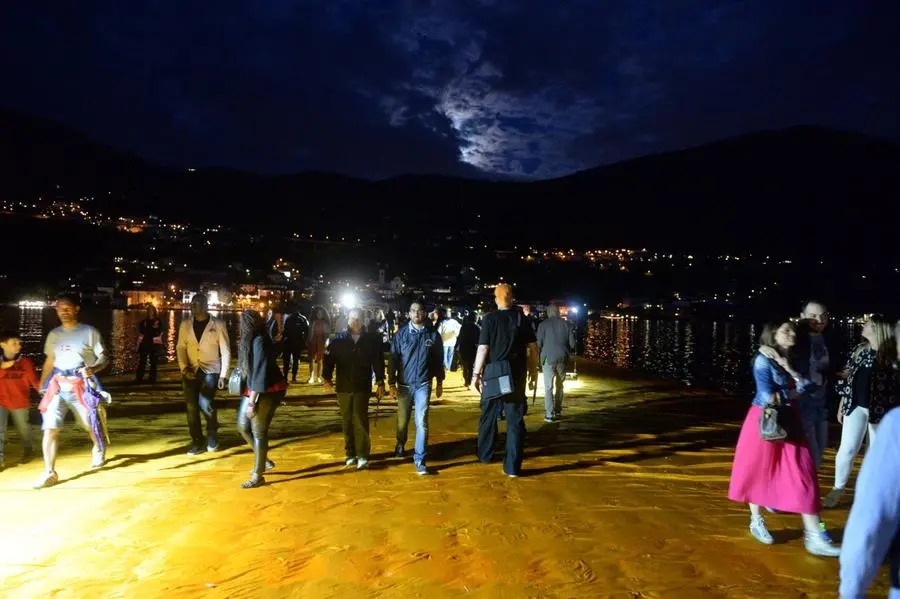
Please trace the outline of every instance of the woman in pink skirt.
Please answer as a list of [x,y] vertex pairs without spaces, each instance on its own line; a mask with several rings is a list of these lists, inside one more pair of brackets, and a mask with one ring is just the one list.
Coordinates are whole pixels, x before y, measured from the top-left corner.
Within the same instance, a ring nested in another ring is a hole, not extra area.
[[[801,514],[805,530],[805,548],[811,553],[819,556],[838,557],[840,552],[822,528],[818,514],[820,502],[815,465],[804,438],[796,402],[799,395],[814,383],[802,378],[790,365],[788,355],[796,340],[796,330],[791,322],[765,324],[760,339],[760,351],[753,362],[753,372],[757,391],[742,427],[736,449],[729,491],[729,499],[748,504],[751,512],[750,532],[760,543],[771,544],[775,541],[767,528],[759,506],[765,506],[774,510]],[[760,435],[760,418],[766,405],[779,401],[786,407],[779,412],[779,423],[788,433],[787,439],[778,441],[764,441]]]

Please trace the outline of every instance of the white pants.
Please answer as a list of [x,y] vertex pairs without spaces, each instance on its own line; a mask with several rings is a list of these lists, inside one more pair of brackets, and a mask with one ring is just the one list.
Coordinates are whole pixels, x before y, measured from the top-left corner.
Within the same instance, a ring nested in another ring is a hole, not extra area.
[[844,489],[848,483],[855,459],[862,445],[863,440],[868,432],[868,447],[874,442],[876,425],[869,423],[869,409],[857,407],[848,415],[844,416],[842,429],[840,446],[836,455],[835,466],[835,476],[834,489]]

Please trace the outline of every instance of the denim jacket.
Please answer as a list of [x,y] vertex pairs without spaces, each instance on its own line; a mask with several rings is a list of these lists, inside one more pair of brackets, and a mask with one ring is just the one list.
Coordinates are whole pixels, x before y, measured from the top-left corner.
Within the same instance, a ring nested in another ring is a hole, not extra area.
[[780,392],[783,404],[789,405],[795,401],[789,397],[793,390],[799,394],[809,391],[814,391],[818,386],[810,380],[801,377],[798,381],[793,380],[789,374],[777,364],[761,354],[757,353],[753,363],[753,374],[756,386],[756,394],[753,400],[753,405],[760,407],[765,407],[770,403],[773,393]]

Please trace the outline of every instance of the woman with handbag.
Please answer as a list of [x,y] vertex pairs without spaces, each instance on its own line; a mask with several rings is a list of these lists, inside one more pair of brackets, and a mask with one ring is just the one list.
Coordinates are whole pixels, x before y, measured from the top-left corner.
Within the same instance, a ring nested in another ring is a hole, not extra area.
[[837,505],[849,480],[854,461],[867,435],[870,447],[874,440],[877,426],[885,412],[898,404],[898,381],[897,346],[894,325],[880,315],[873,315],[865,322],[861,334],[864,340],[853,352],[845,368],[841,373],[837,388],[841,398],[837,417],[842,426],[841,441],[836,455],[834,485],[824,501],[825,507],[831,508]]
[[242,402],[238,412],[237,423],[239,432],[254,450],[254,465],[250,479],[240,486],[245,489],[258,487],[266,483],[262,473],[274,468],[274,463],[267,459],[268,445],[268,430],[276,409],[284,398],[287,386],[286,381],[276,363],[276,351],[272,340],[266,331],[265,322],[260,314],[254,310],[247,310],[242,313],[240,320],[240,334],[238,352],[238,376],[242,375],[246,377]]
[[791,322],[765,324],[760,339],[761,349],[753,361],[753,372],[757,391],[742,427],[736,448],[729,490],[729,499],[748,504],[751,512],[749,531],[760,543],[771,544],[775,542],[766,525],[759,506],[766,506],[779,511],[802,514],[805,532],[805,547],[811,554],[836,558],[840,552],[822,528],[818,514],[820,501],[814,462],[804,437],[796,401],[800,395],[814,384],[801,377],[791,366],[788,358],[790,349],[796,344],[796,329]]

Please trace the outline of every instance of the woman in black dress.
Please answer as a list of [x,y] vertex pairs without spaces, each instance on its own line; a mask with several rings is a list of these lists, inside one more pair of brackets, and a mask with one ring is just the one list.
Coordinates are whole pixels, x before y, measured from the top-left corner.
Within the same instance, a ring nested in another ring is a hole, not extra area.
[[254,450],[254,465],[250,479],[242,484],[242,488],[255,488],[266,483],[262,473],[273,468],[275,464],[267,459],[268,443],[268,431],[274,412],[284,398],[287,386],[286,381],[276,363],[276,353],[274,345],[265,328],[265,322],[259,313],[253,310],[246,310],[240,317],[240,333],[238,359],[238,366],[246,376],[246,384],[241,405],[238,411],[237,423],[239,432]]

